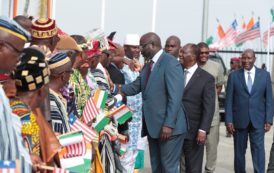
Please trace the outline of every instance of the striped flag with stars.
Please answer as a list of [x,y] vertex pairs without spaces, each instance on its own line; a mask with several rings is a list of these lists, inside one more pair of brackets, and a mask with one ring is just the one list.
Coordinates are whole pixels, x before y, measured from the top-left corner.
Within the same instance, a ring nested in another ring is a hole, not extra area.
[[16,168],[16,162],[15,160],[3,161],[5,160],[0,160],[0,173],[17,173]]
[[85,124],[87,124],[91,121],[98,115],[99,115],[99,111],[92,97],[90,97],[88,101],[87,101],[83,111],[83,120]]
[[93,128],[89,128],[88,126],[83,123],[77,118],[72,114],[70,114],[69,117],[69,122],[71,129],[71,130],[75,131],[80,130],[82,131],[84,135],[84,139],[90,143],[91,141],[96,142],[98,142],[98,137],[97,133]]

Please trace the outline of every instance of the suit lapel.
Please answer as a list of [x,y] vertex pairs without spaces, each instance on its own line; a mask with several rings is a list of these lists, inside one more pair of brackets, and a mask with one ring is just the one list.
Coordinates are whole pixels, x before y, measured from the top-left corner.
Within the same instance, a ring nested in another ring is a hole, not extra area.
[[[148,91],[150,86],[151,86],[151,84],[154,80],[154,79],[157,75],[158,74],[158,70],[160,69],[161,62],[163,58],[163,53],[159,58],[157,62],[155,64],[151,73],[148,81],[147,82],[146,89],[145,87],[145,92],[146,92]],[[148,67],[146,71],[146,73],[148,73],[149,67]]]
[[243,87],[244,87],[245,91],[249,94],[249,92],[246,84],[244,71],[243,67],[241,70],[240,68],[239,74],[239,78]]
[[195,71],[191,78],[190,79],[185,87],[184,92],[186,92],[190,87],[191,89],[191,87],[195,81],[199,78],[201,70],[201,69],[199,66]]
[[259,82],[261,74],[259,70],[255,67],[256,71],[255,69],[255,76],[252,87],[251,92],[252,95],[256,90],[257,86],[258,83],[259,85]]

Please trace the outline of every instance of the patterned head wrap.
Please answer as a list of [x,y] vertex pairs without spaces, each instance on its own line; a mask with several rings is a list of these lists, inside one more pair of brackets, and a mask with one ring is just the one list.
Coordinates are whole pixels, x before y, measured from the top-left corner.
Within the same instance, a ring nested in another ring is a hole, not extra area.
[[57,35],[57,33],[58,29],[56,25],[55,20],[48,18],[43,18],[35,20],[32,24],[31,33],[33,38],[39,39],[43,39],[50,38],[56,35]]
[[60,67],[70,62],[70,59],[66,53],[62,52],[59,52],[54,54],[49,58],[48,65],[50,70]]
[[49,82],[49,71],[47,63],[45,61],[45,57],[43,53],[38,49],[31,47],[23,50],[23,55],[22,53],[21,61],[17,67],[14,73],[13,78],[14,78],[16,87],[18,91],[32,91],[41,88],[41,87]]
[[9,17],[1,16],[0,17],[0,31],[3,31],[8,33],[12,35],[25,41],[29,41],[31,37],[30,33],[21,27],[18,23],[13,20],[8,18]]

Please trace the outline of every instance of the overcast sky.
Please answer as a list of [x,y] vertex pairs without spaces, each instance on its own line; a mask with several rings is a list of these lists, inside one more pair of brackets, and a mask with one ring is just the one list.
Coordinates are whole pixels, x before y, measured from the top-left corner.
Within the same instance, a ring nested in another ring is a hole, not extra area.
[[[183,44],[190,42],[196,43],[201,41],[202,21],[202,12],[203,0],[157,0],[156,34],[158,33],[164,42],[168,36],[173,35],[179,36]],[[126,33],[137,33],[141,35],[152,30],[152,12],[153,0],[106,0],[105,25],[105,33],[108,34],[113,31],[118,31],[115,40],[122,44]],[[253,12],[256,21],[260,15],[262,32],[264,32],[269,24],[270,16],[270,9],[274,7],[274,0],[209,0],[209,11],[208,36],[212,35],[215,39],[217,37],[216,32],[217,25],[216,18],[219,19],[225,31],[229,26],[235,17],[240,25],[242,24],[242,18],[243,16],[247,24]],[[101,26],[101,0],[56,0],[56,17],[58,26],[63,30],[71,34],[84,34],[88,31]],[[8,14],[8,0],[2,0],[1,14]],[[31,0],[31,8],[28,12],[34,16],[37,8],[37,1]],[[20,0],[18,11],[19,15],[23,10],[24,0]]]

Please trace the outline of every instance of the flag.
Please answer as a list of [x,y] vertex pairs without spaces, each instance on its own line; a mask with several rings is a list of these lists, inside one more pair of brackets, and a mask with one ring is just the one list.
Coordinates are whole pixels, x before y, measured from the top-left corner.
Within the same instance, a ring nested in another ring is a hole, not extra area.
[[253,28],[254,24],[254,20],[253,16],[252,16],[249,21],[246,27],[246,29],[247,31]]
[[108,93],[105,91],[103,91],[99,89],[98,88],[95,92],[94,96],[93,98],[98,109],[103,109],[105,108],[105,104],[108,96]]
[[219,38],[219,39],[223,39],[225,37],[225,33],[223,29],[223,28],[219,22],[217,29]]
[[122,124],[130,118],[131,118],[133,113],[131,111],[127,106],[123,104],[123,105],[118,108],[115,109],[111,112],[110,113],[119,124]]
[[63,156],[64,158],[68,158],[77,156],[81,156],[85,154],[86,152],[86,147],[82,131],[72,131],[74,132],[69,132],[69,133],[58,136],[59,141],[61,145],[65,147],[65,153]]
[[243,16],[242,18],[243,21],[242,26],[242,30],[246,30],[246,24]]
[[106,117],[105,114],[101,113],[96,117],[96,122],[94,123],[93,124],[94,129],[98,132],[100,132],[109,122],[110,121],[109,118]]
[[59,168],[54,168],[53,173],[74,173],[70,171],[65,169]]
[[58,138],[61,145],[63,146],[67,146],[73,144],[78,143],[84,140],[83,134],[82,131],[73,131],[59,136],[56,138]]
[[206,39],[206,43],[209,45],[211,45],[212,44],[214,39],[213,36],[210,36],[210,37]]
[[273,7],[270,11],[272,16],[272,22],[274,22],[274,11]]
[[221,48],[230,46],[230,45],[234,44],[234,42],[237,36],[237,27],[238,25],[236,19],[232,22],[232,23],[228,30],[226,31],[225,36],[221,41]]
[[87,101],[83,111],[83,119],[84,123],[88,124],[91,121],[99,114],[99,110],[98,110],[94,101],[92,97],[90,97],[88,101]]
[[251,29],[242,33],[238,35],[235,41],[235,44],[240,44],[245,42],[248,41],[255,39],[260,37],[260,25],[259,20]]
[[6,159],[6,161],[2,160],[0,160],[0,173],[16,173],[16,162],[15,160],[11,160],[7,161]]
[[[269,38],[274,35],[274,26],[270,28],[270,31],[268,30],[263,33],[263,39],[264,47],[267,48],[268,44]],[[269,35],[268,37],[268,33],[269,31]]]
[[92,147],[90,143],[85,143],[85,146],[86,150],[85,154],[81,156],[77,156],[68,158],[64,158],[64,157],[66,153],[66,148],[63,148],[61,152],[59,153],[60,163],[61,167],[70,171],[80,173],[85,173],[90,172],[92,160],[93,150],[92,152]]
[[69,121],[71,129],[72,130],[76,131],[80,130],[82,131],[84,135],[84,139],[89,142],[94,141],[94,142],[98,142],[98,136],[95,130],[93,129],[88,127],[88,126],[83,123],[77,118],[72,114],[70,114],[69,117]]
[[69,145],[65,147],[66,149],[66,153],[62,156],[65,158],[69,158],[78,156],[82,156],[86,154],[86,145],[84,140],[81,142]]

